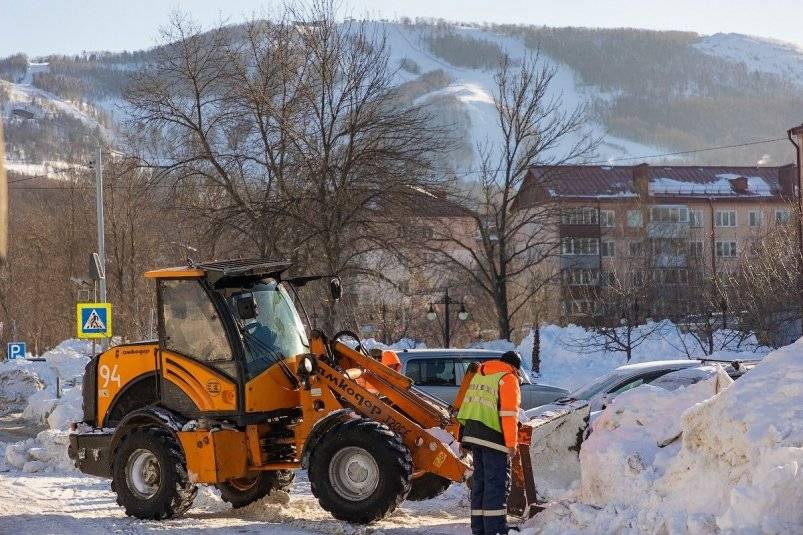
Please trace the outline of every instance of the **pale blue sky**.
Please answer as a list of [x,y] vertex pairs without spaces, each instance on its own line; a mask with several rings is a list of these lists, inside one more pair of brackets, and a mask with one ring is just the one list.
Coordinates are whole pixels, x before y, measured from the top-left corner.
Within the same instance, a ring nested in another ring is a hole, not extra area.
[[[803,2],[797,0],[457,0],[344,0],[345,8],[356,16],[368,13],[371,17],[428,16],[453,20],[540,24],[555,26],[630,27],[689,30],[707,34],[719,32],[738,32],[785,40],[803,47]],[[277,2],[262,0],[128,0],[0,0],[0,57],[19,51],[34,55],[53,53],[76,53],[86,50],[134,50],[153,46],[160,26],[164,25],[173,9],[187,11],[204,26],[213,25],[221,16],[237,23],[253,13],[272,8]]]

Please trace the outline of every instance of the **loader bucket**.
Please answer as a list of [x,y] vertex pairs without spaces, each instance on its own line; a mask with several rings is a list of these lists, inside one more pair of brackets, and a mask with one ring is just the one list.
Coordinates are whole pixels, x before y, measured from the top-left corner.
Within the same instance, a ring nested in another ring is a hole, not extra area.
[[540,511],[543,504],[556,498],[571,487],[580,477],[579,451],[589,419],[590,408],[586,401],[572,401],[564,404],[550,405],[548,410],[540,411],[529,421],[521,424],[519,432],[519,450],[512,463],[512,484],[508,504],[508,514],[525,519]]

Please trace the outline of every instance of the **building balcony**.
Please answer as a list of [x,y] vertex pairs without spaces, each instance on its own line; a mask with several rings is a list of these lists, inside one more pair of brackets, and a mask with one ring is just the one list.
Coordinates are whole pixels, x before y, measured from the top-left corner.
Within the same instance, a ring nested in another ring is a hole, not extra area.
[[592,255],[561,255],[560,260],[560,265],[561,269],[600,269],[600,258],[598,254],[594,254]]
[[658,238],[679,239],[688,238],[690,225],[689,223],[667,222],[649,222],[646,229],[648,238]]
[[584,224],[580,225],[572,224],[559,224],[559,235],[562,237],[599,237],[601,234],[600,228],[598,224]]
[[686,255],[680,254],[657,254],[651,258],[653,266],[662,268],[681,267],[687,267],[687,259]]

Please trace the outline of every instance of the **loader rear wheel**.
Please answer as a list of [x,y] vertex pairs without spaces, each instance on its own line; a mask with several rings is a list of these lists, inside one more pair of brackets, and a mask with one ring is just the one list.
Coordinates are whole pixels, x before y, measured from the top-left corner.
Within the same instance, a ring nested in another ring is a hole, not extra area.
[[335,518],[349,522],[365,524],[385,518],[406,498],[410,490],[412,463],[410,452],[397,435],[384,425],[371,420],[357,418],[337,425],[320,437],[311,453],[308,473],[312,492],[318,499],[321,507],[330,512]]
[[216,485],[220,491],[222,500],[230,503],[234,509],[246,506],[268,495],[275,489],[289,493],[295,476],[294,472],[287,470],[279,470],[277,471],[260,471],[255,477],[233,479]]
[[421,501],[431,499],[437,497],[448,489],[452,482],[448,479],[429,472],[426,472],[412,479],[410,492],[407,497],[407,500],[414,501]]
[[179,445],[170,433],[161,428],[136,428],[122,437],[115,451],[111,486],[117,497],[116,502],[124,508],[127,515],[142,519],[160,520],[180,516],[190,507],[197,493],[197,486],[191,482],[187,473],[185,459]]

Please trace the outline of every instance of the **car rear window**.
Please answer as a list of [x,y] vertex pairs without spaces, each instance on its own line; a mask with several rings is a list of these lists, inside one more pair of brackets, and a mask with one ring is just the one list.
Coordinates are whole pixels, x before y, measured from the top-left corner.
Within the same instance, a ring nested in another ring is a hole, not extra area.
[[407,363],[406,374],[409,377],[418,385],[425,386],[456,386],[455,363],[453,359],[412,359]]

